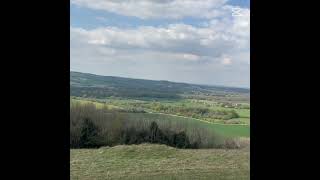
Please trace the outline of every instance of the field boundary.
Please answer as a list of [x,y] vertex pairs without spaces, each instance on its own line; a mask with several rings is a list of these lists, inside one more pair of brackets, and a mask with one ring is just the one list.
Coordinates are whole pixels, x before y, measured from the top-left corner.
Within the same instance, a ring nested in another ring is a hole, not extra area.
[[225,125],[240,126],[251,126],[248,124],[231,124],[217,123],[206,121],[204,120],[191,117],[182,116],[171,114],[169,114],[157,112],[146,111],[147,113],[154,114],[158,114],[172,116],[179,117],[187,119],[190,118],[188,119],[193,119],[199,121],[200,121],[211,124],[221,125]]
[[[183,118],[187,119],[191,119],[207,123],[212,124],[218,125],[222,125],[239,126],[249,126],[250,128],[250,124],[231,124],[219,123],[211,122],[196,118],[183,116],[172,114],[163,113],[159,112],[154,112],[149,109],[145,109],[145,111],[146,113],[155,114],[165,115],[170,116]],[[90,100],[83,100],[73,99],[79,102],[84,101],[86,101],[83,103],[92,103],[96,105],[97,106],[96,104],[101,104],[102,107],[104,104],[99,102],[95,102]],[[111,104],[106,106],[110,106],[110,105],[114,107],[119,109],[123,109],[123,107],[116,105]],[[244,118],[246,118],[245,116]]]

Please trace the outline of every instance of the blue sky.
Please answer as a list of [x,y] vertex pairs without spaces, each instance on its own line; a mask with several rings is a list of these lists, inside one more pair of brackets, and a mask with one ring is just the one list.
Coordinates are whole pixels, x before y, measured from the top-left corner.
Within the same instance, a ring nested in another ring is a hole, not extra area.
[[93,10],[88,8],[76,6],[77,5],[71,5],[71,17],[70,15],[71,22],[71,26],[76,27],[80,27],[84,28],[89,29],[107,26],[114,26],[126,28],[130,27],[147,26],[157,26],[166,25],[174,23],[183,23],[192,25],[197,26],[199,21],[204,19],[200,18],[201,19],[190,18],[185,18],[177,20],[171,19],[149,19],[145,20],[135,17],[125,16],[116,14],[111,12],[100,10]]
[[250,47],[249,43],[250,37],[249,23],[250,1],[244,0],[191,0],[187,1],[177,0],[138,0],[134,1],[126,0],[71,0],[70,28],[71,70],[105,75],[185,82],[193,83],[244,87],[249,87],[250,81]]
[[[203,18],[185,18],[177,20],[169,19],[155,19],[143,20],[136,17],[124,16],[103,10],[89,9],[91,8],[83,7],[71,3],[70,13],[71,26],[76,27],[82,27],[88,29],[106,26],[130,27],[134,27],[144,25],[156,26],[169,24],[172,23],[183,23],[193,25],[198,26],[200,21],[206,20]],[[250,7],[250,0],[229,0],[228,4],[246,8]]]

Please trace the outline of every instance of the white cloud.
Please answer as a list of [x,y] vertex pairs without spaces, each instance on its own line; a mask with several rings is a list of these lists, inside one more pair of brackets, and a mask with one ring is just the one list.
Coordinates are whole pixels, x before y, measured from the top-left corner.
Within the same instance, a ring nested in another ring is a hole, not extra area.
[[[89,72],[99,74],[139,78],[156,79],[163,79],[186,82],[240,86],[249,86],[250,62],[250,9],[241,8],[241,16],[232,16],[232,6],[224,5],[225,0],[184,1],[180,0],[154,1],[139,0],[136,4],[136,1],[120,1],[112,0],[108,1],[94,0],[73,0],[72,2],[77,4],[95,9],[103,9],[120,14],[134,16],[141,18],[161,18],[160,14],[165,14],[167,18],[179,18],[188,16],[197,17],[204,17],[209,19],[199,23],[203,26],[197,27],[181,23],[159,27],[147,26],[141,26],[132,28],[106,27],[93,29],[89,29],[70,27],[71,66],[71,70]],[[172,6],[172,3],[181,3],[183,11],[178,9],[174,9],[177,5]],[[190,7],[198,7],[200,11],[188,9]],[[220,15],[212,13],[219,11]],[[170,8],[162,8],[165,6]]]
[[228,65],[232,63],[231,59],[228,57],[224,57],[221,62],[223,65]]
[[185,17],[193,17],[210,18],[214,17],[219,16],[224,12],[220,10],[227,0],[71,0],[71,3],[75,4],[79,6],[85,7],[98,10],[103,10],[114,13],[127,16],[132,16],[137,17],[143,19],[158,18],[179,19]]
[[[249,67],[250,55],[247,39],[243,36],[239,35],[235,35],[230,32],[226,33],[223,30],[215,29],[213,25],[198,28],[183,24],[173,24],[166,27],[157,28],[155,27],[142,27],[127,29],[121,29],[113,27],[109,27],[87,30],[80,28],[71,27],[71,66],[73,70],[109,75],[153,79],[164,79],[176,81],[210,84],[218,84],[240,86],[248,86],[249,82]],[[231,27],[236,26],[231,24]]]
[[184,58],[188,60],[194,61],[199,60],[199,56],[198,55],[190,54],[183,54],[183,58]]
[[207,27],[196,27],[184,24],[172,24],[165,27],[142,26],[137,28],[123,29],[115,27],[107,27],[88,30],[81,28],[75,28],[71,27],[71,34],[84,43],[99,45],[105,47],[120,49],[151,50],[176,53],[192,54],[196,56],[211,56],[216,57],[224,54],[242,50],[248,50],[249,44],[249,22],[244,18],[240,18],[231,18],[219,20],[220,21],[214,20],[210,21],[210,25]]

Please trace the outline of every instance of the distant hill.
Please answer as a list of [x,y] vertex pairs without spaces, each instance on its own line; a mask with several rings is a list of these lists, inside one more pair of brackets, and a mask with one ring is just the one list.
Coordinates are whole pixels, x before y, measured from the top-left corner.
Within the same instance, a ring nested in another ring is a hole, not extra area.
[[183,95],[214,95],[237,94],[249,94],[251,90],[243,88],[225,87],[218,86],[200,85],[184,83],[179,83],[167,81],[146,80],[142,79],[135,79],[119,77],[107,76],[103,76],[86,73],[76,72],[70,72],[70,95],[73,96],[89,97],[98,98],[103,98],[113,96],[117,97],[140,98],[179,98]]

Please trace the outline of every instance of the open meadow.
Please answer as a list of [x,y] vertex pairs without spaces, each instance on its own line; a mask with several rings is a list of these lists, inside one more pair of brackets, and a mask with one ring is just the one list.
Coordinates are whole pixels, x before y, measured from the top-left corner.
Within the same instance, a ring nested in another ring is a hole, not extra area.
[[220,149],[178,149],[162,145],[141,144],[139,145],[123,145],[112,147],[103,147],[99,149],[73,149],[70,151],[71,155],[71,179],[76,180],[106,180],[111,179],[138,180],[147,180],[151,179],[158,180],[193,180],[197,179],[212,180],[249,180],[249,162],[250,158],[249,153],[249,147],[242,149],[234,149],[230,150]]
[[250,94],[248,89],[217,87],[160,81],[141,80],[115,77],[108,77],[72,72],[71,77],[70,116],[70,169],[72,180],[106,180],[113,179],[136,180],[195,180],[199,179],[210,180],[248,180],[250,173]]

